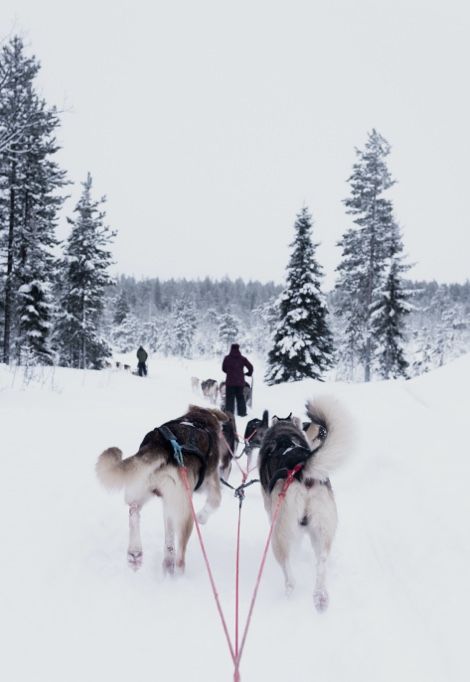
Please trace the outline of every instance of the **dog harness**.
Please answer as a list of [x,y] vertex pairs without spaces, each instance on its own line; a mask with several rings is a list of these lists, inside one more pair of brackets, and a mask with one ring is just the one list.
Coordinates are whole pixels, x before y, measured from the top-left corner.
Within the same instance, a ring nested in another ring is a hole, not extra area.
[[[198,490],[202,484],[204,480],[207,468],[207,463],[212,447],[212,435],[205,425],[196,421],[193,422],[183,418],[182,420],[174,420],[161,425],[145,436],[140,447],[150,444],[152,434],[158,433],[168,445],[172,456],[176,464],[180,466],[184,463],[182,458],[185,453],[195,456],[199,461],[200,466],[197,483],[194,490]],[[194,430],[204,432],[208,438],[208,445],[206,452],[202,452],[198,446],[194,443]],[[188,433],[188,438],[184,443],[180,443],[177,438],[172,429],[180,426],[191,427]]]
[[[327,433],[326,428],[319,424],[320,428],[317,438],[321,441],[315,449],[311,450],[308,446],[299,440],[285,436],[281,437],[277,443],[277,446],[281,451],[271,455],[272,460],[276,459],[276,465],[281,465],[273,471],[269,465],[269,458],[266,464],[267,472],[269,476],[269,492],[271,493],[278,480],[282,479],[286,479],[289,471],[299,464],[303,467],[309,458],[314,455],[322,445]],[[300,483],[302,480],[302,471],[301,468],[294,476]]]

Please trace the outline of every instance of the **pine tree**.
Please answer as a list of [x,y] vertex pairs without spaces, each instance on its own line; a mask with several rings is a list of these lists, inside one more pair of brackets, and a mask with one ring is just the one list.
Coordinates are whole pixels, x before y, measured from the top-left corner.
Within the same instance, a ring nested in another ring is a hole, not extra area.
[[431,341],[431,336],[428,327],[423,327],[420,331],[415,333],[416,341],[416,345],[413,354],[413,361],[411,367],[412,375],[414,376],[426,373],[430,370],[433,364],[433,360],[432,356],[433,352]]
[[239,334],[239,321],[230,313],[226,313],[221,316],[220,321],[218,333],[219,339],[224,345],[226,348],[236,341]]
[[292,251],[287,270],[287,281],[286,286],[279,300],[279,320],[274,336],[273,347],[269,353],[266,380],[269,385],[289,381],[297,381],[307,377],[321,380],[326,370],[332,366],[333,343],[327,320],[328,311],[320,287],[322,275],[322,269],[316,260],[315,253],[317,245],[312,242],[312,218],[305,206],[298,215],[295,224],[295,238],[291,245]]
[[125,290],[122,289],[116,302],[116,306],[115,311],[113,318],[113,322],[117,325],[121,325],[130,313],[130,307],[128,302],[128,298],[127,294]]
[[386,379],[392,378],[407,377],[407,371],[409,364],[405,357],[405,339],[404,335],[405,319],[412,309],[409,302],[410,292],[404,287],[403,274],[410,268],[402,262],[402,244],[398,227],[391,219],[388,257],[384,271],[383,285],[377,300],[371,311],[371,327],[377,340],[377,346],[375,357],[380,375]]
[[[342,259],[338,267],[339,277],[336,286],[340,302],[336,312],[343,318],[345,343],[363,365],[365,382],[370,380],[375,359],[378,352],[381,372],[387,374],[403,373],[406,367],[400,349],[405,311],[405,294],[399,280],[404,267],[399,263],[399,254],[402,250],[400,237],[393,217],[392,202],[383,195],[394,183],[385,161],[390,152],[389,143],[374,129],[369,135],[364,151],[356,150],[357,159],[350,178],[351,196],[344,201],[348,214],[352,215],[354,225],[346,231],[338,245],[342,247]],[[397,298],[394,302],[397,321],[392,323],[391,302],[385,303],[392,291]],[[380,309],[383,315],[378,315]]]
[[92,179],[89,173],[83,185],[82,194],[75,209],[76,219],[68,219],[72,226],[72,230],[66,244],[62,268],[61,312],[58,318],[55,335],[61,365],[79,368],[101,368],[106,358],[111,355],[110,347],[99,334],[101,316],[103,311],[105,290],[113,282],[108,271],[112,261],[109,247],[112,239],[115,235],[104,223],[105,214],[101,207],[105,201],[105,197],[95,202],[91,197]]
[[192,354],[192,350],[197,321],[193,302],[184,298],[177,301],[174,311],[174,319],[172,332],[173,338],[173,354],[179,356],[187,358],[191,358]]
[[3,361],[9,363],[12,346],[16,347],[18,359],[27,352],[29,357],[43,362],[50,361],[49,336],[51,309],[50,292],[54,275],[54,261],[52,250],[57,244],[55,233],[58,211],[65,199],[57,192],[65,183],[65,174],[52,159],[58,148],[54,135],[59,123],[56,109],[47,107],[45,102],[35,93],[34,84],[40,65],[34,57],[25,57],[22,40],[15,36],[2,50],[0,57],[0,248],[5,260],[3,299]]

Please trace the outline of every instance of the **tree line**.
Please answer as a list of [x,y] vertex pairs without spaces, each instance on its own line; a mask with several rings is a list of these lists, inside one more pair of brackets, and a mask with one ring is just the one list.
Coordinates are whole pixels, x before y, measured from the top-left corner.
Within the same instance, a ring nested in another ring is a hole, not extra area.
[[387,191],[395,184],[386,165],[391,146],[375,129],[369,133],[364,147],[357,150],[344,203],[349,222],[340,241],[341,257],[333,292],[322,291],[322,268],[317,258],[313,218],[305,205],[296,218],[285,284],[222,280],[148,279],[139,281],[122,275],[115,282],[108,273],[112,261],[111,246],[115,233],[107,226],[103,198],[95,198],[91,174],[84,179],[81,195],[72,215],[68,217],[70,236],[61,244],[55,233],[71,181],[57,161],[60,112],[39,96],[35,82],[41,66],[36,58],[27,55],[22,40],[15,36],[0,50],[0,355],[4,363],[51,363],[80,368],[102,368],[114,350],[127,352],[143,342],[150,350],[187,357],[224,353],[231,342],[238,340],[249,353],[255,351],[267,357],[267,382],[295,381],[307,377],[321,379],[335,371],[335,378],[354,380],[359,379],[407,377],[443,363],[468,347],[470,308],[469,285],[444,285],[410,282],[406,277],[409,267],[404,258],[402,237]]

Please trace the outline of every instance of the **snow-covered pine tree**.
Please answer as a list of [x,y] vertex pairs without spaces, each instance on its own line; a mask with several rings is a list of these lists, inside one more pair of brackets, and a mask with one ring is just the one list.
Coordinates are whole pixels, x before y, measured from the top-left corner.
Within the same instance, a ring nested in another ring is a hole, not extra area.
[[73,227],[66,243],[64,257],[62,264],[62,283],[60,299],[60,308],[55,331],[55,337],[61,365],[79,368],[91,368],[100,369],[111,352],[109,347],[100,334],[100,324],[106,288],[113,282],[108,272],[113,259],[109,248],[115,234],[104,224],[105,214],[101,208],[106,198],[94,201],[91,196],[92,178],[89,172],[83,186],[83,191],[75,209],[76,219],[67,219]]
[[230,313],[228,312],[221,315],[218,333],[219,339],[226,348],[236,341],[239,334],[240,324],[238,320]]
[[430,331],[427,327],[422,327],[419,331],[415,332],[414,337],[413,360],[411,366],[411,371],[413,376],[421,375],[428,372],[433,365],[433,359],[432,355],[433,351],[432,347]]
[[175,323],[173,328],[174,354],[180,356],[187,358],[192,358],[192,350],[197,323],[196,315],[193,302],[186,298],[182,298],[175,304]]
[[129,314],[130,310],[127,293],[123,288],[117,298],[115,310],[113,318],[113,323],[116,325],[121,325]]
[[408,376],[407,371],[409,364],[405,357],[405,338],[404,333],[406,316],[411,312],[411,306],[409,302],[411,292],[404,286],[403,273],[409,269],[408,265],[404,264],[402,255],[403,247],[398,226],[394,221],[389,210],[389,239],[388,248],[389,252],[384,271],[382,288],[371,311],[371,327],[377,340],[375,359],[380,374],[384,379],[404,377]]
[[312,218],[305,206],[298,215],[295,224],[295,237],[291,245],[292,251],[287,269],[287,281],[286,286],[279,300],[279,314],[277,327],[274,335],[273,346],[268,355],[268,363],[266,378],[268,385],[307,378],[322,379],[325,372],[333,365],[333,346],[332,337],[327,321],[328,311],[321,289],[322,268],[317,262],[315,253],[317,245],[312,241]]
[[159,346],[166,355],[174,355],[188,358],[192,357],[192,351],[197,323],[196,315],[193,302],[185,297],[183,297],[174,302],[172,311],[164,328],[164,332],[159,342]]
[[21,352],[26,353],[31,361],[50,362],[48,343],[51,311],[50,292],[54,275],[54,261],[52,250],[57,244],[55,233],[58,211],[65,199],[57,192],[66,183],[64,174],[52,157],[58,150],[54,135],[59,123],[56,109],[47,107],[45,102],[36,95],[34,82],[40,66],[36,59],[25,55],[22,40],[15,36],[2,50],[0,56],[0,78],[2,86],[0,91],[0,248],[6,266],[3,274],[4,286],[2,293],[4,317],[3,322],[3,361],[9,363],[12,347],[16,347],[17,357],[21,360]]
[[[385,282],[390,273],[390,242],[395,236],[392,203],[382,195],[394,184],[385,160],[390,152],[390,145],[375,129],[369,134],[364,150],[356,149],[357,160],[349,180],[352,195],[344,201],[348,214],[353,216],[354,226],[347,230],[338,244],[342,249],[342,259],[338,267],[339,276],[336,286],[340,303],[336,311],[343,319],[345,339],[350,351],[354,349],[359,361],[364,366],[364,381],[370,381],[377,346],[381,341],[372,323],[372,313],[378,307],[385,288]],[[399,271],[395,266],[393,276],[398,277]]]

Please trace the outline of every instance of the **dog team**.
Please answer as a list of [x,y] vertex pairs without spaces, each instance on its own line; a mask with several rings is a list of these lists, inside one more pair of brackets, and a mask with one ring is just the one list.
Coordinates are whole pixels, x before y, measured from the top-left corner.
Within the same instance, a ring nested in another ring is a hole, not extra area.
[[[163,571],[169,574],[184,572],[186,547],[193,529],[192,503],[178,470],[182,455],[192,491],[205,493],[205,503],[197,515],[198,522],[204,524],[221,503],[220,476],[227,480],[239,440],[233,413],[214,407],[207,408],[191,405],[185,414],[148,432],[133,456],[123,459],[121,449],[110,447],[100,455],[96,467],[97,478],[109,490],[124,490],[125,500],[129,507],[129,531],[128,562],[135,570],[141,566],[143,555],[140,528],[140,515],[143,505],[153,497],[161,498],[163,506],[164,532]],[[271,543],[273,552],[283,572],[286,592],[290,593],[295,586],[291,563],[294,547],[304,533],[310,538],[316,558],[316,577],[313,598],[317,611],[324,611],[328,605],[328,595],[325,583],[327,561],[337,525],[337,513],[330,475],[347,457],[350,451],[352,427],[350,419],[343,407],[333,397],[322,397],[306,402],[306,422],[290,415],[285,418],[273,417],[270,425],[268,411],[264,412],[261,419],[253,419],[248,422],[243,438],[248,470],[254,451],[258,450],[258,467],[264,506],[271,520],[287,475],[297,465],[302,465],[287,491],[273,530]]]

